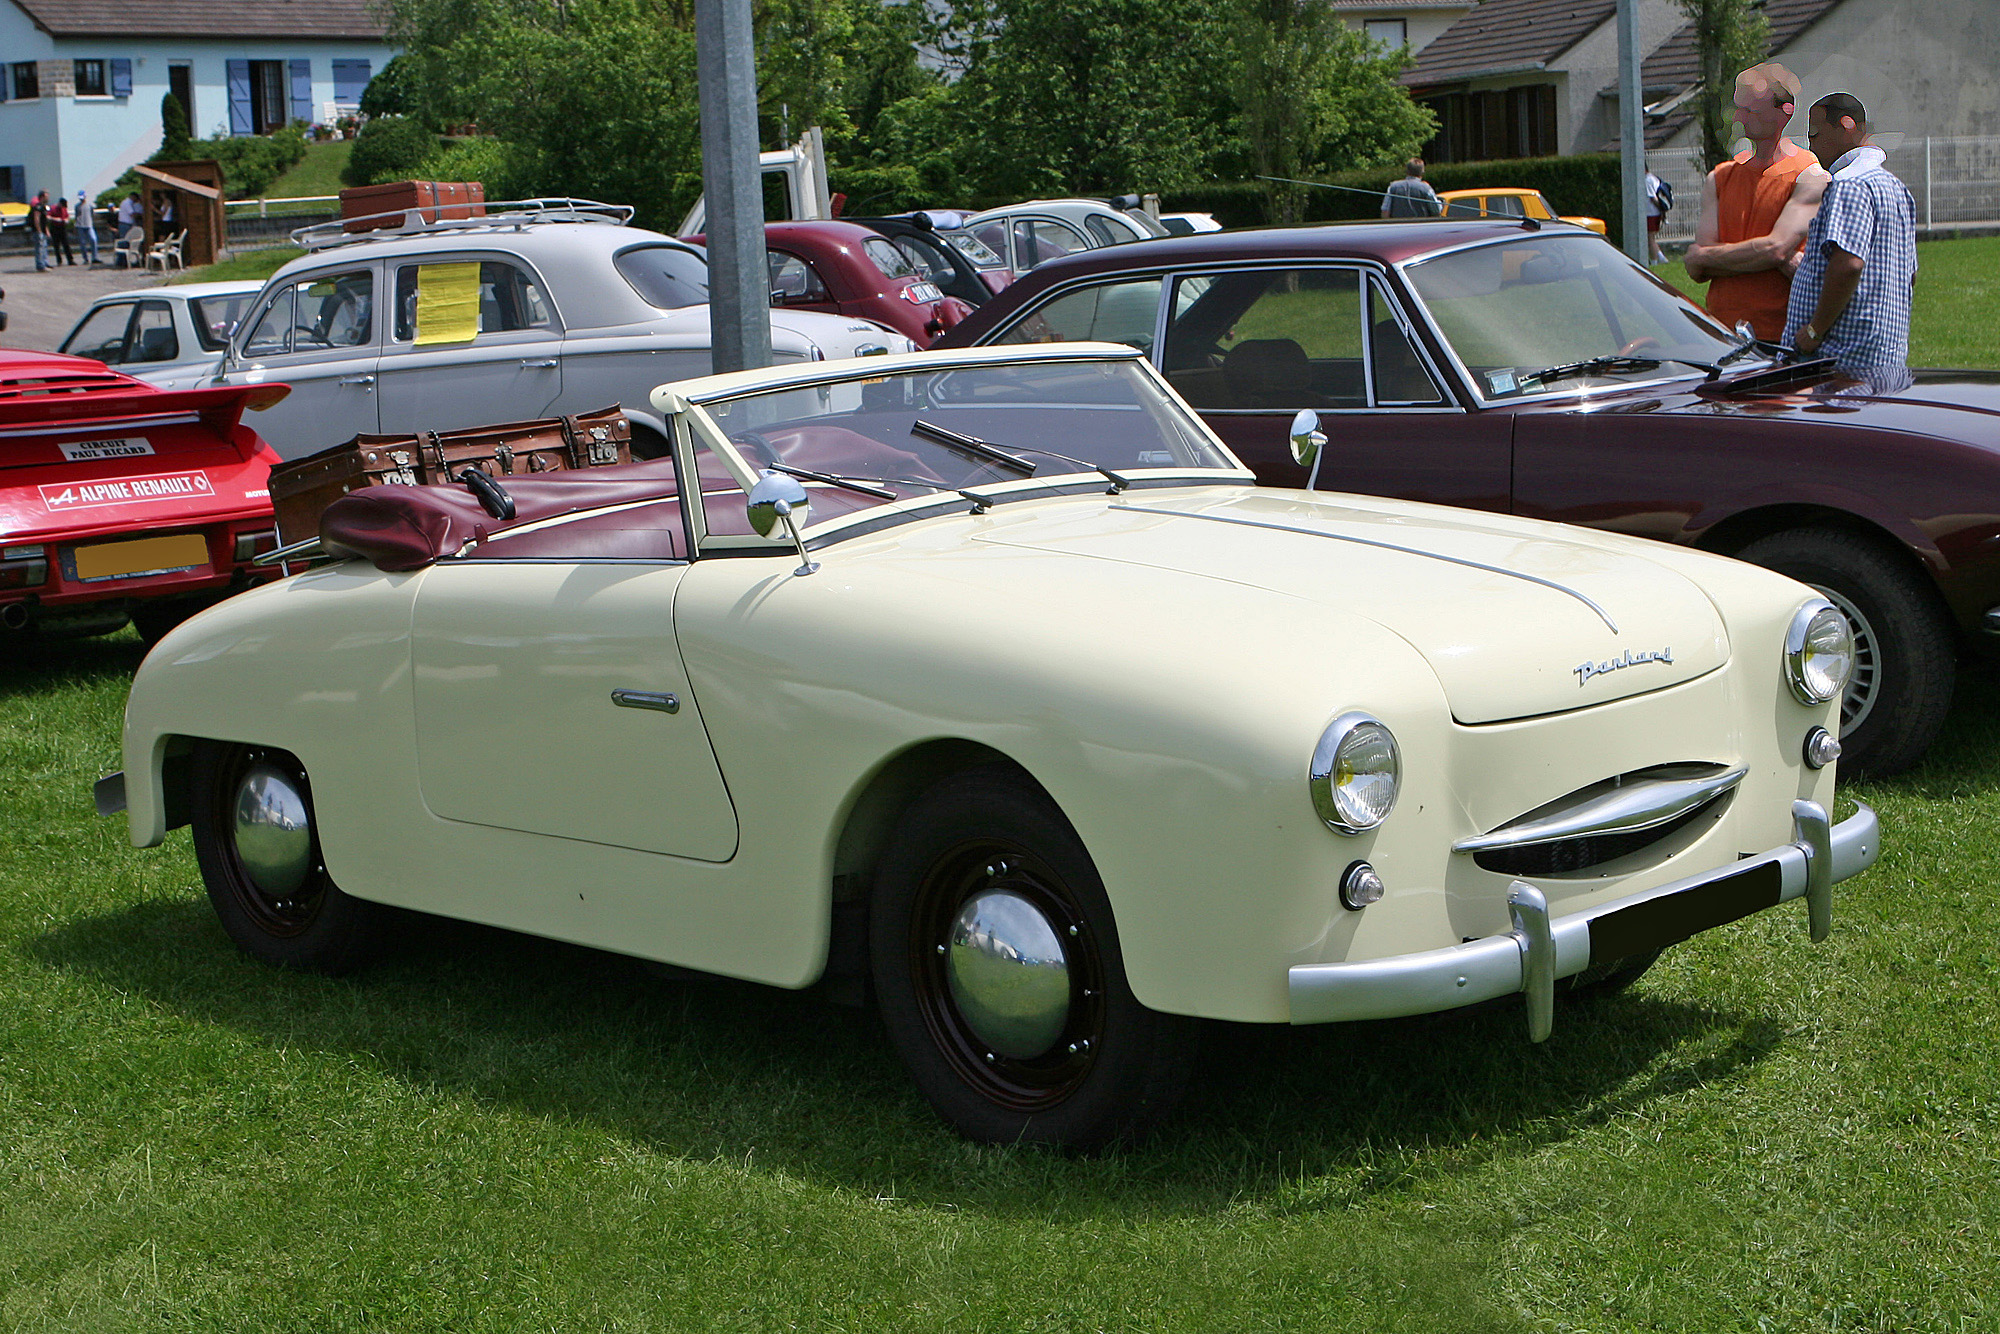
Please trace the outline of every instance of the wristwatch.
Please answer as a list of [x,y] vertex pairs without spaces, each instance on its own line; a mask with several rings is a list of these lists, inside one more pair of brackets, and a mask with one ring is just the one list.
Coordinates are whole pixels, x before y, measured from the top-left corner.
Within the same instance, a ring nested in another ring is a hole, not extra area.
[[1823,341],[1824,335],[1810,323],[1803,327],[1802,331],[1808,339],[1816,343]]

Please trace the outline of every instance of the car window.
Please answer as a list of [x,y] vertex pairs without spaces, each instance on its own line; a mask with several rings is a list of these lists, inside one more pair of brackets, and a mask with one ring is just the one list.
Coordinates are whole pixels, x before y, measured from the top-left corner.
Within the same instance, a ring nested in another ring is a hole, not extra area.
[[[982,233],[978,235],[968,231],[955,230],[944,234],[948,243],[978,267],[985,268],[1004,267],[1006,262]],[[1004,233],[996,228],[996,234],[1002,237],[1004,246]]]
[[897,248],[883,238],[870,236],[861,243],[865,254],[888,279],[897,280],[920,276],[917,271]]
[[1370,282],[1370,346],[1375,403],[1387,405],[1438,404],[1444,397],[1409,338],[1395,317],[1378,282]]
[[373,342],[372,304],[373,277],[366,269],[309,278],[283,287],[266,309],[244,345],[246,356],[269,356],[363,346]]
[[1517,196],[1494,196],[1485,200],[1487,215],[1492,216],[1519,217],[1523,216],[1522,199]]
[[1161,364],[1169,379],[1190,403],[1198,408],[1258,410],[1365,407],[1362,354],[1363,323],[1359,272],[1343,268],[1257,270],[1180,279],[1182,289],[1199,282],[1205,288],[1191,301],[1177,298]]
[[125,338],[134,310],[134,303],[118,302],[97,307],[91,312],[59,349],[62,353],[95,359],[113,365],[122,363]]
[[403,265],[397,269],[394,338],[398,342],[440,343],[467,342],[481,335],[548,327],[553,319],[538,283],[519,267],[504,261],[482,260]]
[[135,312],[127,348],[127,363],[171,363],[179,358],[179,344],[171,306],[166,301],[142,301]]
[[1123,343],[1149,352],[1153,346],[1163,278],[1154,277],[1104,284],[1066,293],[1030,311],[993,342],[1004,344],[1094,340]]
[[769,287],[774,299],[789,304],[830,301],[830,297],[824,284],[812,266],[796,256],[779,251],[767,251]]
[[1093,234],[1099,245],[1113,245],[1140,239],[1138,232],[1128,224],[1108,217],[1093,214],[1085,217],[1086,228]]
[[950,281],[956,272],[949,259],[930,242],[911,236],[896,236],[889,239],[916,275],[924,280],[940,284]]
[[188,301],[190,317],[198,339],[203,347],[211,351],[219,351],[225,348],[231,335],[255,299],[255,291],[193,298]]
[[705,258],[679,246],[646,245],[620,252],[614,259],[614,267],[646,302],[660,309],[677,309],[709,301],[708,270]]
[[[963,234],[970,237],[982,248],[1003,264],[1009,262],[1002,258],[1008,254],[1008,227],[1004,220],[996,220],[979,226]],[[968,253],[958,237],[954,234],[953,243]],[[983,262],[975,257],[975,262]]]
[[1082,235],[1066,225],[1046,220],[1025,219],[1014,225],[1015,256],[1017,268],[1026,271],[1052,259],[1091,247]]

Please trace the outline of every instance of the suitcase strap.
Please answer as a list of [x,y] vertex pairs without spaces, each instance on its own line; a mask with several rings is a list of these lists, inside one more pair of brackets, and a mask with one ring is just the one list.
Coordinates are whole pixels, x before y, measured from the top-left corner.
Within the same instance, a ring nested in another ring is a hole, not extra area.
[[564,415],[561,419],[563,433],[574,467],[614,465],[618,460],[617,446],[608,427],[601,425],[584,428],[575,415]]

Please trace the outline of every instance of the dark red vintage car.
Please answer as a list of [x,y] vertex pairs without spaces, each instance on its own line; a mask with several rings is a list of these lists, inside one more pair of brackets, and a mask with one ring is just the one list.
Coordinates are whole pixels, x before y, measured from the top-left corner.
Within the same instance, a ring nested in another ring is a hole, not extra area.
[[277,456],[241,418],[245,409],[275,402],[290,391],[284,384],[163,391],[85,358],[0,349],[0,646],[32,637],[60,637],[111,632],[131,622],[149,642],[201,607],[280,572],[251,566],[252,558],[276,546],[268,477]]
[[[1879,775],[1914,764],[1938,732],[1949,706],[1959,653],[2000,643],[2000,372],[1916,370],[1865,382],[1837,375],[1826,361],[1786,364],[1781,349],[1734,334],[1595,235],[1560,223],[1440,220],[1201,234],[1083,252],[1036,268],[939,340],[938,347],[1096,338],[1136,345],[1266,484],[1366,492],[1554,519],[1702,547],[1783,571],[1823,591],[1851,618],[1859,657],[1844,711],[1845,763]],[[1289,438],[1299,411],[1311,410],[1328,441],[1311,470],[1295,462]]]
[[[773,306],[866,318],[887,326],[924,346],[963,319],[973,308],[958,298],[946,295],[935,283],[921,274],[890,239],[867,227],[842,221],[771,222],[765,225],[771,296]],[[705,234],[681,239],[704,245]]]

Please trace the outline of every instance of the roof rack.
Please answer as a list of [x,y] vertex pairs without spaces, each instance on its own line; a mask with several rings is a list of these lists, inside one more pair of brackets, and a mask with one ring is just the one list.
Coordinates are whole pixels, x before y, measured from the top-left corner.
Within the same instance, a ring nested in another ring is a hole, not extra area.
[[[479,203],[442,203],[343,218],[292,230],[292,241],[311,252],[344,245],[400,239],[415,235],[459,231],[519,230],[534,225],[576,223],[625,226],[635,214],[634,207],[575,198],[544,197],[525,200]],[[484,213],[462,217],[426,216],[462,212],[471,207],[483,207]],[[358,223],[375,224],[365,228],[355,228]]]

